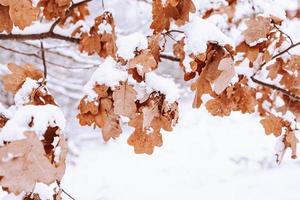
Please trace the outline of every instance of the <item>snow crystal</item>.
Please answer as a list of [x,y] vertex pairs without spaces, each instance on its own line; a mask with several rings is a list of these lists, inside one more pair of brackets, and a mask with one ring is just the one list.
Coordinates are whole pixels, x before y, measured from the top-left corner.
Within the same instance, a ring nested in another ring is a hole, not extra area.
[[179,90],[176,84],[171,79],[167,78],[165,78],[156,74],[155,72],[150,72],[145,75],[145,81],[148,88],[146,89],[150,90],[148,93],[152,90],[159,91],[163,94],[167,95],[166,96],[166,100],[170,103],[172,103],[175,101],[179,98]]
[[148,43],[147,38],[146,36],[139,32],[136,32],[126,36],[118,36],[116,43],[117,47],[117,54],[121,57],[127,60],[134,58],[135,54],[134,55],[135,50],[140,50],[145,49],[148,47]]
[[93,74],[91,78],[84,87],[83,91],[84,90],[85,94],[87,94],[89,99],[92,99],[97,97],[97,95],[93,89],[96,84],[105,84],[105,85],[113,88],[114,87],[119,85],[120,81],[124,81],[128,79],[128,74],[126,70],[120,65],[111,57],[107,57],[105,60],[97,69]]
[[16,106],[21,106],[27,103],[28,103],[31,92],[35,89],[39,87],[39,85],[37,81],[30,78],[26,78],[25,82],[15,95],[14,99],[15,101]]
[[[13,116],[6,124],[3,128],[0,137],[0,143],[3,143],[3,141],[11,141],[20,140],[25,138],[24,131],[35,131],[38,136],[42,136],[45,132],[48,127],[53,127],[57,126],[61,129],[64,129],[66,121],[65,120],[64,115],[60,108],[56,106],[52,105],[41,105],[37,106],[33,105],[28,105],[21,107],[17,110]],[[29,127],[29,125],[30,124],[33,126]]]

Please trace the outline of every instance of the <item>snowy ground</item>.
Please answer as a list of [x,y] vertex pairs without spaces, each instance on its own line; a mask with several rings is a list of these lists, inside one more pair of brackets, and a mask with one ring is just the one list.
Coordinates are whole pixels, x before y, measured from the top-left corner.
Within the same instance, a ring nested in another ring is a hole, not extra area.
[[204,109],[195,110],[191,109],[191,101],[183,98],[180,103],[180,121],[173,133],[164,133],[164,144],[162,148],[156,148],[153,155],[135,155],[132,148],[126,144],[130,128],[118,140],[103,144],[99,133],[92,133],[95,139],[91,140],[90,133],[84,134],[74,144],[80,143],[79,156],[71,158],[74,163],[68,165],[67,172],[63,180],[63,188],[78,200],[164,200],[168,199],[177,200],[197,200],[201,199],[218,200],[300,200],[300,160],[290,160],[289,151],[280,167],[274,165],[273,150],[275,138],[265,135],[258,118],[252,115],[243,115],[236,113],[228,118],[218,118],[210,116]]

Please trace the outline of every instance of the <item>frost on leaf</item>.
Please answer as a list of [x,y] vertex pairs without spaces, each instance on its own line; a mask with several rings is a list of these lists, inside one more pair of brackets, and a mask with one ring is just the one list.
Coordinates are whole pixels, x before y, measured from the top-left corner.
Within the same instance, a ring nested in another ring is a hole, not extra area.
[[[21,140],[12,142],[0,148],[0,176],[2,177],[0,181],[1,186],[9,192],[11,192],[17,195],[24,191],[29,193],[33,191],[36,182],[41,182],[49,185],[50,184],[56,181],[60,181],[64,172],[64,167],[61,167],[61,165],[56,165],[52,164],[50,160],[45,156],[45,151],[43,145],[34,132],[25,132],[26,139]],[[12,159],[6,159],[8,155],[11,155]],[[60,158],[64,159],[63,157]],[[64,165],[63,163],[60,164]]]
[[15,64],[8,64],[8,68],[11,72],[11,74],[6,75],[2,78],[4,86],[4,89],[13,93],[14,95],[20,89],[22,85],[28,77],[35,80],[38,80],[43,77],[43,76],[42,72],[34,67],[33,65],[27,64],[20,66],[19,66]]

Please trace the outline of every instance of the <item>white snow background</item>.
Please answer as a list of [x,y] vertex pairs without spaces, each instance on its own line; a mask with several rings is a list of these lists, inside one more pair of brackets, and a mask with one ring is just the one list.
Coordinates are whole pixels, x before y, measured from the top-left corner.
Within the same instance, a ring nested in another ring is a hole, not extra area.
[[[173,132],[167,132],[163,134],[164,144],[161,148],[156,148],[153,155],[135,155],[131,147],[126,144],[131,128],[127,129],[116,141],[110,141],[104,145],[98,143],[103,143],[99,131],[92,133],[94,137],[82,136],[76,141],[81,144],[78,150],[79,156],[73,159],[74,163],[67,165],[67,170],[61,186],[77,200],[199,200],[203,199],[220,200],[300,200],[300,194],[300,164],[299,160],[290,160],[288,151],[281,166],[276,166],[274,158],[274,145],[276,139],[272,136],[266,136],[262,127],[259,122],[259,118],[253,115],[234,113],[229,117],[225,118],[213,117],[203,109],[191,109],[193,96],[189,95],[180,99],[180,120]],[[76,146],[76,142],[72,146]]]

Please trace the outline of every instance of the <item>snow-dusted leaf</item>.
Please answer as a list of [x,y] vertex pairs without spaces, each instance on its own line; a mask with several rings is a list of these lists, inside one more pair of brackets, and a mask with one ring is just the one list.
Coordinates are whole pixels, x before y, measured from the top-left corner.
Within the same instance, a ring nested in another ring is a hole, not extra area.
[[51,162],[45,155],[45,153],[43,145],[34,132],[27,132],[23,133],[28,137],[25,139],[21,140],[10,143],[5,146],[0,148],[0,175],[2,178],[0,181],[1,186],[7,188],[8,191],[17,194],[19,194],[24,191],[27,192],[32,192],[36,182],[41,182],[46,184],[50,184],[56,181],[56,180],[60,181],[64,172],[64,167],[54,166]]

